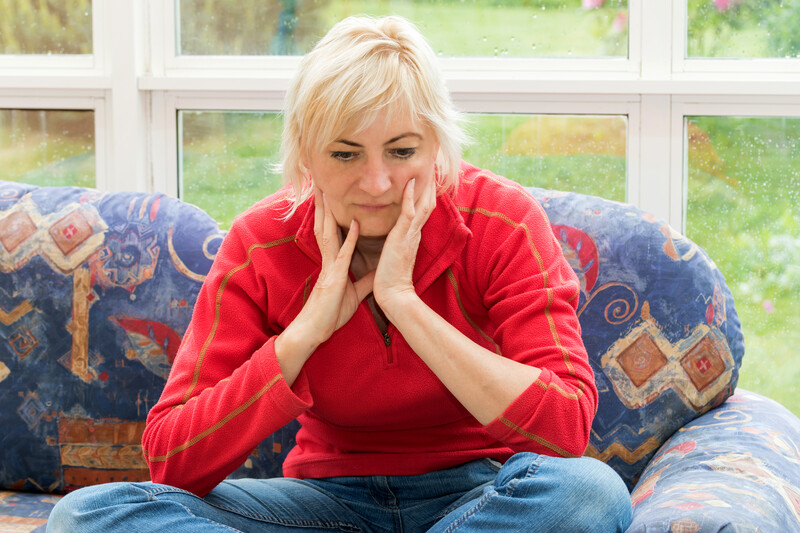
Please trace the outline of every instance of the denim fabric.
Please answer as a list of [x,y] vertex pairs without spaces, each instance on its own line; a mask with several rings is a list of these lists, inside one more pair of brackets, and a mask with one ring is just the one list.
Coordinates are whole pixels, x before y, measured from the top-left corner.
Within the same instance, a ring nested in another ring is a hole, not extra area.
[[472,462],[453,468],[415,476],[387,476],[343,477],[302,480],[283,478],[226,480],[204,498],[170,486],[147,483],[115,483],[84,488],[69,495],[57,504],[48,523],[48,533],[136,531],[180,533],[187,532],[269,532],[278,531],[307,532],[325,530],[351,532],[510,532],[517,531],[602,532],[625,531],[631,520],[630,497],[623,481],[609,466],[590,458],[561,459],[529,453],[518,453],[503,465],[487,459]]

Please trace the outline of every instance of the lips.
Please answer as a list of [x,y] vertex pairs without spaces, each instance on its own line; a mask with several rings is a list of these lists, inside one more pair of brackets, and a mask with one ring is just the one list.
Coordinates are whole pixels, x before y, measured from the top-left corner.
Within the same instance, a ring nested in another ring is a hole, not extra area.
[[377,211],[388,208],[392,204],[354,204],[357,208],[368,211]]

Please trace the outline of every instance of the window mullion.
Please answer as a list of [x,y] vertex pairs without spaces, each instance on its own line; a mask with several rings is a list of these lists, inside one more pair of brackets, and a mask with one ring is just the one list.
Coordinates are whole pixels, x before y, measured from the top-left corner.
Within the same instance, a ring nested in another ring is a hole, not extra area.
[[670,80],[672,68],[672,49],[676,45],[672,31],[672,17],[670,0],[630,0],[632,17],[640,13],[639,21],[641,29],[639,35],[642,41],[631,44],[641,50],[641,79],[646,80]]
[[137,33],[141,33],[143,25],[143,4],[136,0],[113,0],[114,6],[106,12],[104,29],[112,72],[112,86],[109,92],[107,129],[106,133],[109,150],[106,171],[109,175],[106,181],[110,190],[124,190],[149,191],[148,158],[145,112],[148,94],[138,90],[138,77],[143,72],[144,55],[140,47],[143,41]]
[[631,201],[643,209],[667,221],[676,227],[680,227],[680,220],[674,217],[671,192],[675,176],[672,168],[671,149],[674,141],[671,120],[671,95],[642,95],[639,133],[631,131],[631,135],[639,135],[639,161],[630,161],[629,165],[639,165],[638,197],[631,197]]

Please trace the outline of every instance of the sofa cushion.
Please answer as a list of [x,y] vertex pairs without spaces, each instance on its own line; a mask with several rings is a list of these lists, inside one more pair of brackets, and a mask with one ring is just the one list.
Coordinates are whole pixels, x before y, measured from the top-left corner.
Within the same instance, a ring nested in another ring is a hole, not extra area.
[[800,437],[800,420],[776,402],[754,393],[738,390],[723,406],[693,421],[667,441],[647,467],[633,493],[634,517],[629,533],[661,531],[690,531],[707,533],[729,531],[796,531],[800,525],[800,452],[797,447]]
[[0,491],[0,533],[45,533],[47,520],[54,506],[61,497],[56,495],[37,493],[30,493],[11,491]]
[[[43,188],[0,181],[0,405],[4,406],[0,416],[0,488],[61,492],[100,482],[149,479],[149,473],[141,451],[141,437],[147,412],[160,395],[173,358],[190,319],[194,301],[224,234],[207,214],[191,205],[160,194],[106,193],[80,188]],[[293,443],[294,427],[270,437],[244,466],[247,475],[278,475],[283,457]]]
[[664,223],[634,206],[574,193],[560,193],[533,188],[529,191],[542,203],[564,252],[580,279],[582,288],[578,309],[583,338],[594,370],[599,394],[599,405],[586,454],[600,459],[611,465],[632,488],[643,468],[663,442],[686,423],[723,402],[735,388],[744,351],[742,333],[731,294],[719,269],[703,250]]

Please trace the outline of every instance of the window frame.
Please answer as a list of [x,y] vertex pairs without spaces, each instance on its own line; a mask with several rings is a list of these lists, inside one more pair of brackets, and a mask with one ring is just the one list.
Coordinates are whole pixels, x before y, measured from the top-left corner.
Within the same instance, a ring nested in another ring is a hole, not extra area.
[[[619,114],[628,116],[627,200],[683,230],[685,218],[684,116],[718,114],[800,116],[800,59],[731,60],[686,58],[686,3],[667,0],[629,0],[629,58],[574,59],[508,58],[443,58],[440,65],[456,105],[468,112]],[[88,56],[0,56],[0,108],[89,109],[96,113],[97,187],[107,190],[136,190],[179,195],[178,110],[229,110],[278,111],[299,57],[176,56],[175,0],[93,0],[94,55]]]

